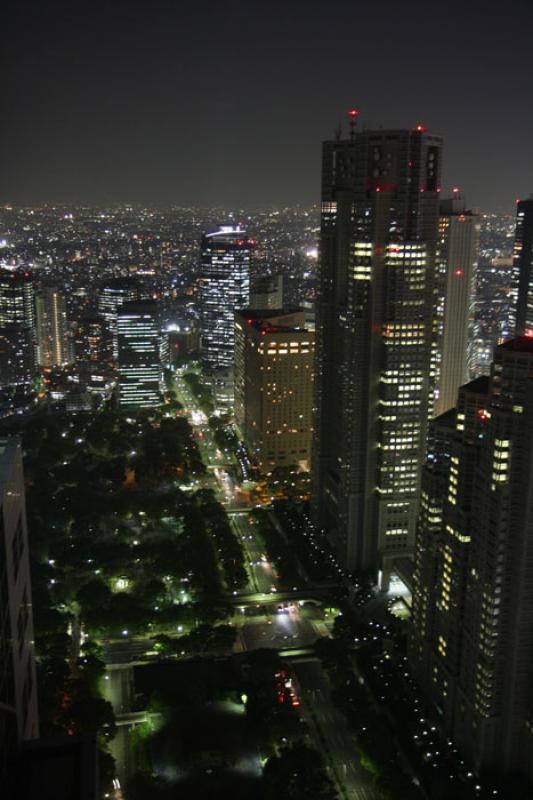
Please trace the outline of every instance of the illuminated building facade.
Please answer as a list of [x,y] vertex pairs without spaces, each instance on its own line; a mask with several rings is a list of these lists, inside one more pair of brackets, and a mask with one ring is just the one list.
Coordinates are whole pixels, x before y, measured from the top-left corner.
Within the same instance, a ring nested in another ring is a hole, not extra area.
[[516,336],[533,335],[533,196],[528,199],[518,201],[517,208],[515,238],[513,256],[513,285],[512,294],[515,307],[516,325]]
[[98,312],[104,319],[107,325],[108,343],[114,360],[118,360],[117,311],[125,302],[135,302],[141,300],[139,284],[135,280],[127,279],[116,279],[110,281],[100,289],[98,300]]
[[255,242],[247,237],[246,232],[239,227],[223,226],[217,231],[203,236],[201,246],[201,270],[202,274],[200,298],[201,310],[201,353],[203,366],[207,371],[228,370],[233,369],[234,353],[234,310],[248,307],[250,298],[250,267],[252,252]]
[[439,205],[441,140],[418,126],[412,130],[352,132],[351,138],[325,142],[323,150],[321,233],[316,312],[315,423],[313,458],[313,511],[316,524],[327,530],[342,563],[350,569],[383,569],[386,582],[395,558],[412,553],[418,501],[419,469],[424,451],[427,419]]
[[0,272],[0,327],[13,324],[26,325],[33,330],[35,326],[34,290],[31,273],[24,270],[2,268]]
[[38,737],[38,721],[31,588],[29,566],[28,535],[26,521],[24,483],[21,448],[17,438],[0,439],[0,587],[1,591],[0,616],[0,781],[4,788],[8,760],[19,742]]
[[[533,593],[533,338],[523,336],[495,347],[490,379],[481,378],[460,389],[457,409],[443,416],[455,416],[455,430],[430,453],[424,470],[426,487],[437,462],[441,464],[440,484],[434,484],[433,496],[426,490],[422,500],[417,540],[410,655],[411,663],[427,693],[441,713],[444,726],[476,769],[533,779],[533,716],[531,702],[531,664],[533,657],[533,628],[530,621]],[[442,416],[432,423],[436,430],[442,425]],[[434,529],[428,523],[430,513],[434,516]]]
[[433,392],[430,399],[435,407],[429,410],[437,416],[455,406],[458,388],[468,380],[468,343],[473,321],[474,283],[478,252],[480,226],[478,216],[471,211],[466,210],[464,201],[456,189],[453,198],[440,202],[439,232],[437,256],[437,277],[435,289],[436,300],[433,321],[434,329],[432,362]]
[[43,287],[36,297],[37,360],[40,366],[47,367],[53,367],[62,366],[72,361],[72,350],[67,321],[65,298],[57,287]]
[[162,369],[160,355],[160,325],[158,305],[152,301],[134,303],[124,303],[117,310],[118,371],[119,401],[121,407],[151,407],[161,403],[161,391]]
[[31,273],[25,270],[0,268],[0,387],[14,386],[29,387],[32,381],[35,365],[35,304],[33,283]]
[[259,311],[245,309],[235,314],[235,412],[236,420],[251,457],[256,460],[261,470],[266,473],[277,466],[301,465],[308,472],[311,452],[313,387],[314,331],[306,328],[304,311]]

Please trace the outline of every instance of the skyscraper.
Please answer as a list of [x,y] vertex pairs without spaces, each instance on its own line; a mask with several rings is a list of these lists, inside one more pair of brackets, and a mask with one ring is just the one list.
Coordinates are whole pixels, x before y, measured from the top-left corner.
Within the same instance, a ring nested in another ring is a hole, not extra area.
[[528,199],[518,201],[517,206],[516,225],[513,258],[513,298],[516,311],[516,336],[533,335],[533,196]]
[[0,268],[0,387],[13,386],[28,387],[31,383],[35,366],[35,305],[33,285],[31,274],[27,270]]
[[254,243],[240,227],[223,226],[217,231],[203,236],[201,246],[201,350],[203,367],[208,371],[233,369],[234,353],[234,310],[248,307],[250,298],[250,265]]
[[96,315],[85,315],[76,322],[75,345],[75,359],[79,369],[80,375],[88,384],[90,388],[99,389],[104,387],[106,379],[110,372],[111,351],[106,322],[102,316]]
[[58,288],[50,286],[41,289],[36,298],[37,346],[37,359],[40,366],[49,367],[62,366],[72,361],[72,349],[68,331],[65,298]]
[[117,312],[121,305],[126,302],[135,302],[140,300],[140,288],[138,282],[132,279],[114,279],[107,282],[100,290],[98,300],[98,312],[104,319],[107,326],[108,344],[112,354],[113,359],[116,361],[118,357]]
[[[533,338],[519,337],[495,348],[490,380],[482,377],[460,389],[457,409],[443,416],[455,417],[455,430],[431,450],[424,471],[427,479],[440,463],[440,483],[433,483],[434,494],[423,496],[417,541],[410,660],[426,691],[442,714],[444,726],[477,769],[523,776],[533,782],[533,707],[531,703],[531,665],[533,658],[533,628],[531,624],[533,584]],[[442,428],[442,416],[433,422],[434,429]],[[435,515],[433,529],[428,523],[428,513]]]
[[434,378],[434,414],[438,415],[455,406],[458,388],[468,380],[468,339],[473,315],[472,311],[475,271],[477,260],[480,227],[478,215],[466,209],[463,199],[456,190],[452,198],[440,202],[439,236],[437,256],[436,309],[434,316],[433,362]]
[[419,466],[425,448],[439,206],[441,141],[419,125],[412,130],[364,131],[323,144],[321,237],[316,311],[315,428],[313,459],[313,512],[316,523],[328,531],[340,558],[349,569],[383,568],[386,580],[396,557],[410,553],[413,546],[419,483]]
[[308,471],[311,452],[314,339],[314,331],[306,328],[304,311],[257,311],[245,309],[235,314],[235,408],[236,420],[252,458],[256,459],[262,471],[267,472],[275,467],[303,464]]
[[2,591],[0,606],[0,783],[4,788],[7,761],[13,754],[13,750],[20,741],[38,737],[38,719],[35,666],[33,644],[32,601],[29,568],[28,541],[26,522],[21,448],[17,439],[0,439],[0,586]]
[[146,407],[158,405],[161,401],[161,390],[162,370],[160,355],[160,323],[157,303],[152,301],[124,303],[117,309],[118,372],[119,400],[121,407],[135,406]]
[[0,327],[13,324],[26,325],[33,331],[35,324],[34,289],[31,273],[27,270],[2,268],[0,272]]

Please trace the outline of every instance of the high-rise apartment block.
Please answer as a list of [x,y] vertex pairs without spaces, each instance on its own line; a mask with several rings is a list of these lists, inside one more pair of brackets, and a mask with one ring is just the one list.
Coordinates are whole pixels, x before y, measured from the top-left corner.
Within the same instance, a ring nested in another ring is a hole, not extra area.
[[1,591],[0,610],[0,784],[4,786],[8,762],[20,741],[38,737],[38,718],[32,613],[32,600],[29,568],[28,537],[26,523],[24,486],[21,449],[17,439],[0,439],[0,587]]
[[250,298],[250,267],[252,252],[255,242],[249,238],[244,230],[239,227],[223,226],[217,231],[203,236],[201,246],[201,344],[202,362],[206,371],[227,370],[233,368],[234,354],[234,310],[248,307]]
[[59,367],[72,362],[72,348],[68,329],[65,298],[58,288],[50,286],[43,287],[36,297],[37,360],[40,366],[47,367]]
[[533,779],[533,717],[531,667],[533,656],[533,627],[530,620],[533,601],[533,338],[521,337],[496,346],[490,379],[479,378],[459,390],[457,408],[434,420],[422,485],[422,498],[416,546],[410,654],[412,665],[424,688],[442,715],[443,725],[476,769]]
[[323,150],[321,228],[316,314],[315,431],[313,458],[313,510],[315,522],[326,530],[335,545],[342,564],[352,569],[384,569],[386,581],[396,557],[412,552],[419,494],[419,468],[425,448],[431,354],[440,191],[441,139],[419,126],[411,130],[352,131],[350,138],[325,142]]
[[134,279],[114,279],[107,282],[100,290],[98,300],[98,314],[104,318],[107,327],[108,345],[111,351],[112,357],[116,362],[118,355],[117,311],[125,302],[136,302],[141,300],[139,284]]
[[513,258],[513,299],[515,307],[516,336],[533,335],[533,196],[528,199],[517,201],[516,225]]
[[235,313],[235,410],[236,420],[252,458],[256,460],[261,470],[267,472],[277,466],[301,465],[308,471],[311,452],[313,388],[314,332],[306,327],[304,312],[300,310],[271,312],[246,309]]
[[148,407],[158,405],[161,401],[161,392],[162,370],[160,355],[160,323],[158,305],[153,300],[133,303],[123,303],[117,310],[118,378],[120,407]]
[[432,367],[434,382],[433,396],[429,401],[434,404],[433,413],[438,415],[455,406],[458,388],[468,380],[468,352],[469,330],[472,334],[475,268],[477,263],[480,225],[478,215],[466,209],[464,201],[456,189],[453,198],[440,202],[440,213],[437,258],[437,276],[435,289],[436,301],[433,321],[434,329]]

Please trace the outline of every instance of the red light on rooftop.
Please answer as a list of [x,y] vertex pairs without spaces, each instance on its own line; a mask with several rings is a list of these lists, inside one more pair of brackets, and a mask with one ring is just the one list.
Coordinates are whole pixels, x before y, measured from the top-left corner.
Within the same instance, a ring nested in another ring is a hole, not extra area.
[[462,269],[460,268],[458,268],[454,270],[454,275],[458,277],[464,276],[463,275],[464,273]]
[[425,192],[425,188],[424,187],[420,187],[420,191],[421,193]]
[[352,118],[355,118],[360,115],[360,111],[354,108],[348,111],[348,115]]
[[415,132],[423,133],[424,132],[428,129],[427,128],[420,124],[417,124],[413,130]]
[[380,192],[381,191],[381,187],[379,186],[378,185],[375,189],[376,192]]
[[454,194],[460,193],[460,188],[456,187],[453,187],[453,190],[452,190]]
[[436,190],[437,193],[440,193],[441,191],[441,187],[437,187]]

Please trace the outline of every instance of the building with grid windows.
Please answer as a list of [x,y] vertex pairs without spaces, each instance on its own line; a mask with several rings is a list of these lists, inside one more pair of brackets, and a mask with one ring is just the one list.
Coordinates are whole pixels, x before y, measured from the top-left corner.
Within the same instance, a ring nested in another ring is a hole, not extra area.
[[300,465],[308,472],[311,451],[313,387],[314,331],[306,327],[304,312],[300,310],[290,311],[258,311],[247,309],[235,313],[235,412],[236,420],[250,454],[264,473],[278,466]]
[[439,209],[441,140],[419,125],[411,130],[354,131],[349,138],[325,142],[323,151],[321,225],[316,317],[315,417],[312,465],[313,479],[313,511],[315,522],[327,531],[343,564],[350,569],[383,569],[385,583],[396,558],[412,553],[419,493],[419,469],[424,452],[427,423]]
[[479,378],[459,390],[457,407],[433,421],[428,456],[424,471],[421,507],[416,541],[410,661],[426,693],[438,710],[446,730],[477,770],[517,777],[524,782],[523,797],[530,796],[533,779],[533,708],[531,702],[531,665],[533,658],[533,628],[530,621],[533,601],[533,338],[519,337],[495,348],[490,378]]
[[201,311],[201,346],[202,364],[207,372],[222,370],[232,370],[234,359],[234,310],[248,307],[250,298],[250,268],[252,253],[255,242],[249,238],[241,227],[223,226],[218,230],[203,236],[201,246],[201,290],[200,295]]
[[139,284],[133,279],[122,278],[108,281],[105,285],[100,288],[98,300],[98,313],[105,320],[108,343],[112,358],[116,361],[118,356],[117,311],[125,302],[137,302],[141,300]]
[[14,756],[16,747],[21,741],[38,737],[38,721],[31,591],[22,458],[20,444],[16,438],[0,439],[0,785],[5,786],[5,778],[9,760]]
[[162,368],[160,355],[161,343],[159,312],[157,303],[152,301],[124,303],[118,308],[117,313],[118,371],[119,401],[121,407],[148,407],[158,405],[161,401]]
[[533,335],[533,195],[528,199],[518,201],[517,206],[515,237],[513,256],[513,283],[512,293],[515,310],[515,324],[516,336]]

